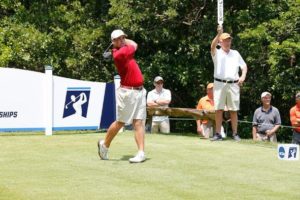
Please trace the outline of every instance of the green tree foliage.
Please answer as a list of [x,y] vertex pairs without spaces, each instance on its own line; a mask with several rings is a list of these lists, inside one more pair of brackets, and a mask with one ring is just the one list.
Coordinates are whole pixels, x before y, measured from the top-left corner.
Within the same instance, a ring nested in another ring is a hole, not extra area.
[[[0,64],[3,66],[27,69],[38,71],[43,71],[45,64],[51,64],[54,68],[54,73],[63,76],[82,79],[110,81],[114,72],[113,67],[101,59],[101,50],[105,48],[109,42],[106,37],[104,20],[108,10],[108,1],[58,1],[60,0],[46,1],[39,0],[31,1],[15,1],[11,2],[1,2],[0,6],[2,11],[1,15],[0,36],[1,45],[0,56]],[[103,11],[103,14],[98,11]]]
[[[113,29],[121,28],[140,45],[136,55],[145,77],[145,84],[147,89],[152,89],[153,78],[157,75],[163,76],[165,80],[165,86],[173,91],[173,106],[180,107],[194,107],[200,97],[204,95],[206,83],[213,81],[213,65],[210,53],[210,43],[216,34],[217,20],[217,0],[158,0],[154,1],[134,0],[69,0],[65,1],[55,0],[1,0],[0,5],[0,65],[3,66],[42,71],[45,64],[51,64],[54,68],[54,73],[57,75],[88,80],[111,81],[113,76],[116,72],[112,62],[105,62],[101,55],[110,42],[110,34]],[[300,90],[299,79],[299,42],[300,0],[225,0],[224,5],[224,30],[234,36],[233,47],[239,51],[248,65],[249,69],[248,76],[242,89],[240,118],[251,120],[254,109],[260,105],[260,92],[268,90],[274,95],[273,104],[278,107],[284,120],[284,124],[289,124],[288,110],[294,103],[294,92]]]
[[[264,91],[270,91],[273,95],[272,103],[280,110],[284,125],[289,125],[289,109],[294,103],[294,98],[295,92],[300,90],[300,68],[299,64],[300,50],[300,33],[299,35],[300,25],[299,21],[300,19],[300,5],[299,1],[279,1],[280,3],[273,1],[266,5],[264,15],[266,19],[264,21],[262,16],[258,24],[254,24],[239,33],[240,40],[239,45],[249,48],[243,48],[242,52],[249,65],[249,74],[244,93],[247,94],[242,96],[244,102],[248,102],[244,105],[243,116],[251,116],[251,110],[253,110],[255,105],[259,105],[260,98],[253,99],[248,97],[259,97],[259,94]],[[280,135],[290,135],[290,129],[283,129]],[[251,17],[248,15],[244,20],[254,21],[257,16]]]

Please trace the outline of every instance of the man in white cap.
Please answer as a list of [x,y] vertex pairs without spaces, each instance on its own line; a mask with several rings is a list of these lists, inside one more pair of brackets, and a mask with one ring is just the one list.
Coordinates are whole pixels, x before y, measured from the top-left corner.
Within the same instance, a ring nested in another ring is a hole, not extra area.
[[[218,34],[213,40],[211,44],[211,55],[213,60],[214,66],[214,101],[216,113],[216,132],[212,140],[215,141],[222,140],[221,134],[220,134],[225,106],[228,108],[230,115],[233,137],[234,140],[239,141],[241,140],[238,134],[238,117],[237,113],[240,107],[240,87],[245,80],[247,72],[247,66],[243,59],[237,50],[231,50],[232,37],[227,33],[223,33],[223,30],[221,26],[218,26]],[[219,42],[221,47],[220,50],[216,48]],[[242,73],[239,77],[239,69],[241,69]]]
[[138,152],[135,157],[129,159],[129,162],[136,163],[142,162],[146,160],[146,157],[144,151],[144,138],[145,130],[143,120],[146,120],[146,91],[143,86],[144,82],[144,79],[140,69],[134,58],[134,55],[138,46],[133,40],[126,39],[127,35],[121,30],[114,30],[111,34],[111,38],[113,45],[112,55],[118,72],[121,78],[121,86],[116,90],[117,107],[118,111],[116,121],[111,124],[108,130],[104,140],[98,140],[98,153],[101,159],[106,160],[108,159],[108,149],[113,139],[125,124],[132,124],[135,131],[135,139],[138,148]]
[[[155,89],[154,89],[148,93],[147,100],[147,106],[152,107],[168,107],[171,101],[171,94],[170,90],[163,88],[164,79],[160,76],[156,76],[158,77],[155,77],[154,82]],[[170,131],[170,125],[168,116],[153,116],[152,120],[151,131],[152,133],[156,133],[160,132],[165,133],[169,133]]]
[[280,127],[281,123],[281,119],[280,114],[277,108],[271,105],[271,97],[272,97],[271,93],[267,92],[262,92],[261,97],[262,106],[256,109],[254,113],[253,120],[253,126],[252,130],[253,140],[262,141],[266,141],[277,142],[276,132],[277,132]]

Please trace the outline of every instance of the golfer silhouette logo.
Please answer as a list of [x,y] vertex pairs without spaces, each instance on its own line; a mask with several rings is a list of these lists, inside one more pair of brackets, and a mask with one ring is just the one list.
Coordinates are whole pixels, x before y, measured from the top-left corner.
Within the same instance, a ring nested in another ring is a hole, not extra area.
[[295,147],[290,147],[289,150],[288,158],[296,158],[297,152],[297,148]]
[[65,102],[63,117],[63,118],[67,117],[71,117],[79,119],[83,117],[87,117],[88,104],[89,100],[90,92],[90,88],[68,88],[67,91]]

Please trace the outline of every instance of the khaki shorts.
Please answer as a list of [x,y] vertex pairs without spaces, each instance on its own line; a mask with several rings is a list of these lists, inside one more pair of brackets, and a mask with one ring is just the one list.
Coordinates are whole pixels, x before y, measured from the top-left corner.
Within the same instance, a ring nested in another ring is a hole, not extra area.
[[[200,125],[202,130],[202,134],[204,138],[209,138],[213,137],[215,130],[214,123],[213,125],[212,121],[209,121],[205,124],[201,123],[203,124]],[[225,133],[224,128],[225,127],[221,126],[221,133],[220,133],[223,139],[224,138],[226,137]]]
[[138,119],[145,120],[146,118],[146,90],[144,89],[140,90],[136,90],[124,88],[119,87],[116,92],[117,106],[117,121],[119,121],[128,124],[132,124],[133,119]]
[[202,123],[200,126],[202,130],[202,134],[205,138],[209,138],[213,136],[214,132],[214,127],[211,121],[209,121],[205,124]]
[[259,133],[255,134],[257,135],[257,140],[262,141],[268,141],[276,143],[277,141],[276,133],[271,136],[272,137],[268,137],[264,134]]
[[300,133],[295,131],[296,130],[293,130],[293,134],[292,141],[293,144],[299,144],[300,146]]
[[226,105],[228,110],[231,111],[237,111],[239,110],[240,102],[240,88],[238,84],[236,83],[225,83],[217,81],[214,81],[214,104],[215,110],[224,110]]
[[169,119],[166,119],[162,121],[158,121],[152,122],[151,131],[153,133],[159,133],[157,132],[166,133],[170,133],[170,124]]

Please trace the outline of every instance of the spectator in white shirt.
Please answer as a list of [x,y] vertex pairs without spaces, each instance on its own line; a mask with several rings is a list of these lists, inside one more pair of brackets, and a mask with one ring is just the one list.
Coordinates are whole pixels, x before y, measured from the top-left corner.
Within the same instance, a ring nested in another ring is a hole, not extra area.
[[[223,28],[219,25],[217,36],[213,40],[211,44],[211,55],[213,60],[214,66],[214,102],[216,113],[216,131],[213,141],[222,140],[222,138],[220,134],[223,117],[223,113],[226,105],[229,111],[233,135],[233,139],[237,141],[241,140],[239,136],[237,131],[238,125],[238,119],[237,112],[240,107],[240,87],[245,80],[247,72],[247,66],[243,59],[237,50],[232,50],[231,47],[232,41],[232,37],[227,33],[223,33]],[[221,47],[220,50],[216,48],[219,42]],[[241,69],[241,76],[239,76],[239,69]]]
[[[154,83],[155,89],[154,89],[148,93],[147,100],[147,106],[150,107],[168,107],[171,101],[171,94],[170,90],[163,88],[164,81],[162,77],[158,76],[154,78]],[[152,121],[151,128],[151,132],[154,133],[162,132],[163,133],[169,133],[170,131],[170,126],[169,117],[167,116],[153,116]]]

